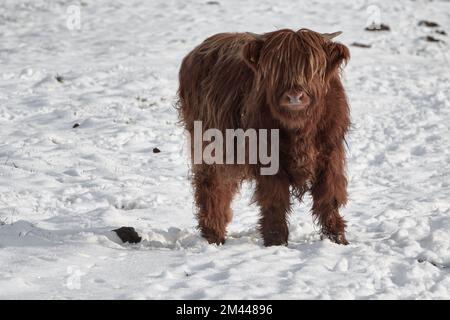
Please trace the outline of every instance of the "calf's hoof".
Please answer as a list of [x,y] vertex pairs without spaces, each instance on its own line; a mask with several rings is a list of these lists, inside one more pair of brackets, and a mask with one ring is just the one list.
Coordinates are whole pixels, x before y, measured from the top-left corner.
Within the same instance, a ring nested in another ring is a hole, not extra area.
[[336,234],[334,234],[323,232],[321,238],[322,240],[326,238],[327,238],[331,241],[337,244],[344,245],[348,245],[349,243],[346,238],[344,232]]
[[279,232],[275,232],[273,231],[267,233],[263,235],[264,242],[264,246],[268,247],[271,246],[283,246],[281,245],[287,246],[288,242],[288,236]]
[[223,236],[219,235],[216,231],[212,230],[213,229],[202,227],[204,228],[201,228],[201,236],[207,240],[209,244],[223,245],[225,242],[225,236]]

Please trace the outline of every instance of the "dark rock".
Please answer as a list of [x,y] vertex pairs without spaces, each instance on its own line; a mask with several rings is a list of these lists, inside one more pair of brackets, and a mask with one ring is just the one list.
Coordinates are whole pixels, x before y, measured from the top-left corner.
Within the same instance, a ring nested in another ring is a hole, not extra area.
[[162,151],[160,149],[155,147],[154,149],[153,147],[153,153],[159,153]]
[[63,76],[59,75],[56,75],[55,79],[59,82],[62,83],[64,82],[64,80]]
[[435,31],[437,34],[444,35],[446,36],[448,34],[443,30],[437,30]]
[[137,243],[141,242],[142,239],[138,234],[133,227],[121,227],[121,228],[113,230],[111,231],[116,232],[116,233],[121,240],[125,243],[127,242],[132,243]]
[[388,25],[382,24],[373,24],[365,28],[366,31],[390,31],[390,27]]
[[209,5],[219,5],[221,4],[217,1],[207,1],[206,4]]
[[80,124],[79,123],[75,123],[73,126],[73,128],[76,128],[80,126]]
[[435,22],[423,20],[422,20],[421,21],[420,20],[418,24],[419,26],[434,27],[439,27],[439,24]]
[[427,36],[423,38],[421,38],[428,42],[438,42],[443,43],[445,42],[441,40],[433,37],[434,36]]
[[356,42],[354,42],[350,45],[357,47],[364,48],[371,48],[372,46],[373,45],[360,43]]

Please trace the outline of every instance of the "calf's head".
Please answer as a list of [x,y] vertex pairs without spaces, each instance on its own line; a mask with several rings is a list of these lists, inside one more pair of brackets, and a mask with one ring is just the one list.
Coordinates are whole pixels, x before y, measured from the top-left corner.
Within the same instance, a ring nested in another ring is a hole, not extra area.
[[319,112],[325,95],[328,89],[330,79],[337,74],[342,63],[347,61],[350,57],[348,47],[330,40],[341,33],[322,34],[306,29],[301,29],[296,32],[292,30],[284,29],[260,35],[249,33],[250,40],[244,47],[242,53],[244,61],[255,73],[255,89],[270,109],[271,114],[287,127],[294,128],[301,127],[311,117]]

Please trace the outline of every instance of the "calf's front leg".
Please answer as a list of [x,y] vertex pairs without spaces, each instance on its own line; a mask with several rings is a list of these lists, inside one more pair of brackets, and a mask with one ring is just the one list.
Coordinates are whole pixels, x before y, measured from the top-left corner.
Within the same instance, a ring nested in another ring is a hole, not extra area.
[[287,215],[290,209],[290,203],[289,182],[287,178],[279,175],[274,176],[259,176],[256,183],[256,190],[254,196],[254,201],[259,205],[261,217],[259,223],[259,229],[263,238],[264,246],[287,245],[288,241],[289,232],[287,220]]
[[347,203],[347,181],[345,173],[345,153],[343,145],[339,144],[329,152],[325,153],[320,159],[318,167],[316,171],[315,180],[312,186],[311,192],[313,200],[313,205],[312,212],[321,227],[322,236],[328,237],[332,241],[338,244],[348,245],[345,235],[345,230],[346,224],[339,212],[339,208]]

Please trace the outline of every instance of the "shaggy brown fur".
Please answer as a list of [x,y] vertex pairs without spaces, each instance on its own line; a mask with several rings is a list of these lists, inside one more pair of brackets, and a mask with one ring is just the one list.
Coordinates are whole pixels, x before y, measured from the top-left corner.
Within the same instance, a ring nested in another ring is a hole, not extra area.
[[[280,171],[274,176],[259,175],[260,165],[221,165],[193,164],[193,182],[199,227],[203,236],[211,243],[221,244],[225,242],[227,224],[233,219],[230,204],[242,181],[248,179],[255,181],[256,189],[254,199],[261,209],[260,230],[266,246],[287,244],[289,233],[287,219],[291,206],[291,195],[300,200],[306,191],[310,191],[313,199],[312,213],[319,224],[324,235],[336,243],[347,244],[345,236],[345,222],[337,210],[347,202],[344,139],[349,126],[349,109],[344,89],[340,79],[340,66],[349,59],[349,51],[344,45],[326,40],[318,33],[305,29],[294,31],[285,29],[264,34],[261,38],[248,33],[224,33],[215,35],[207,39],[184,58],[179,75],[179,113],[181,121],[189,132],[193,133],[194,121],[202,120],[204,129],[217,128],[224,133],[227,128],[280,129]],[[286,94],[291,92],[301,92],[308,103],[306,108],[298,110],[282,107]]]

